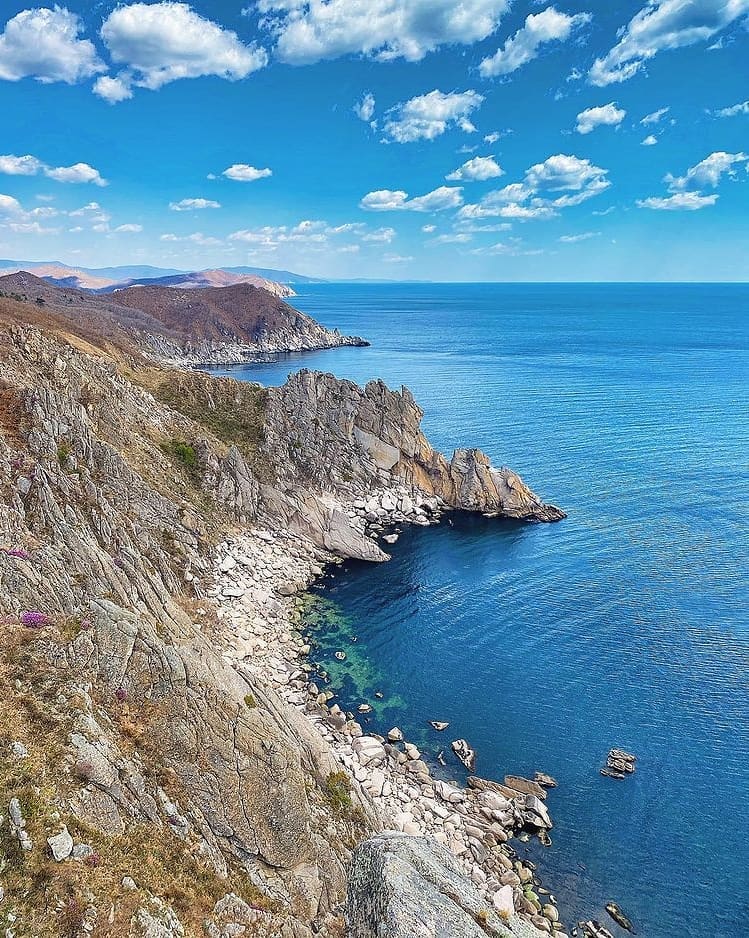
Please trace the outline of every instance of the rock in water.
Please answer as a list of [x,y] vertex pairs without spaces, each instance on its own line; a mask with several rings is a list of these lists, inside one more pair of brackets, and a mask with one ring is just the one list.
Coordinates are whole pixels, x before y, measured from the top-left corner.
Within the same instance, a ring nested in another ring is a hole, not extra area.
[[451,746],[457,757],[469,771],[473,771],[475,767],[476,755],[475,751],[470,747],[466,740],[459,739],[452,742]]
[[633,934],[636,934],[635,930],[631,921],[623,912],[619,906],[613,902],[608,902],[605,907],[609,915],[623,928]]
[[443,731],[449,727],[449,722],[437,721],[429,721],[430,726],[437,731]]
[[553,777],[543,772],[537,771],[534,775],[534,780],[541,786],[545,788],[556,788],[558,784],[557,780]]

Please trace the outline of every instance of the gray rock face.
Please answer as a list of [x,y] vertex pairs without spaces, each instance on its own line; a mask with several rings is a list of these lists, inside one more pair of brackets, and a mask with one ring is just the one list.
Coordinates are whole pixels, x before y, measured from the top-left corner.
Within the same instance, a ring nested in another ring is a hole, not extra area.
[[349,878],[346,906],[348,938],[482,938],[486,935],[525,938],[541,935],[537,930],[514,918],[504,922],[484,901],[474,886],[463,874],[452,854],[432,840],[386,831],[360,844],[354,853]]

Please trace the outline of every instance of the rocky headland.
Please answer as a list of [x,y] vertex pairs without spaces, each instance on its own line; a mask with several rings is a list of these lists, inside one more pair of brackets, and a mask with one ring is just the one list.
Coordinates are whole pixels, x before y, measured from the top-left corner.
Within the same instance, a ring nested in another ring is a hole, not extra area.
[[37,305],[44,321],[61,329],[118,347],[134,347],[154,360],[183,366],[239,364],[270,354],[367,345],[366,339],[343,335],[327,328],[288,304],[275,292],[245,281],[222,287],[199,287],[194,284],[132,286],[106,295],[53,285],[29,272],[21,271],[0,277],[0,297]]
[[0,922],[7,935],[251,936],[354,938],[564,934],[556,908],[512,849],[511,837],[522,828],[543,832],[551,825],[542,788],[526,780],[472,780],[466,789],[449,782],[395,731],[389,740],[367,734],[310,675],[299,597],[327,566],[348,557],[384,562],[389,524],[434,522],[446,511],[464,510],[533,521],[559,521],[564,512],[543,502],[509,469],[494,469],[478,450],[457,451],[450,461],[434,450],[420,431],[421,412],[406,389],[394,393],[377,381],[363,387],[304,370],[276,390],[159,365],[132,328],[97,325],[72,301],[67,308],[30,296],[0,299],[0,692]]

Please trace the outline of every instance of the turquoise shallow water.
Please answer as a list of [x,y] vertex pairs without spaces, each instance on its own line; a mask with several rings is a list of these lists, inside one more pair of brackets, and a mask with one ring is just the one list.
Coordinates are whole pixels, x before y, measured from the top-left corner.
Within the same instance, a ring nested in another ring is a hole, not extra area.
[[[430,754],[462,735],[478,749],[477,773],[491,777],[543,769],[561,784],[548,798],[555,824],[552,847],[521,847],[537,861],[568,922],[593,915],[623,936],[601,907],[609,898],[619,902],[644,936],[663,937],[749,935],[749,677],[749,287],[738,285],[322,285],[305,287],[295,304],[330,326],[369,337],[373,347],[306,354],[228,373],[276,385],[299,366],[317,368],[362,382],[380,376],[392,387],[408,384],[425,410],[424,428],[439,448],[479,444],[497,464],[510,464],[540,494],[569,512],[568,520],[548,527],[454,516],[450,525],[404,531],[387,565],[350,564],[319,588],[310,626],[317,642],[314,658],[332,673],[343,704],[352,708],[381,688],[386,698],[371,717],[370,728],[383,732],[396,723]],[[597,771],[613,744],[639,755],[637,775],[621,783],[602,778]],[[444,740],[425,725],[429,718],[452,721]],[[332,654],[342,646],[349,654],[342,664]]]

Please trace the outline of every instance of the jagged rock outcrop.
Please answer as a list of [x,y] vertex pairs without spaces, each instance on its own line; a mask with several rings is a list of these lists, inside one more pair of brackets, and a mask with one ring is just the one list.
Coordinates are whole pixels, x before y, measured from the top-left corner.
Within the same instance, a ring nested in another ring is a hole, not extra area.
[[269,390],[265,447],[276,455],[286,479],[300,476],[323,492],[360,492],[400,483],[429,496],[437,496],[446,507],[526,520],[556,521],[566,517],[560,509],[543,503],[510,469],[492,467],[488,458],[478,450],[457,450],[449,462],[433,448],[420,429],[423,413],[406,387],[394,393],[381,381],[371,381],[364,388],[329,375],[303,370],[291,376],[282,388]]
[[349,876],[346,910],[349,938],[415,938],[423,935],[432,938],[511,938],[539,938],[541,932],[512,915],[500,916],[495,909],[489,908],[476,888],[465,876],[451,853],[431,839],[392,832],[384,832],[358,845],[354,853]]

